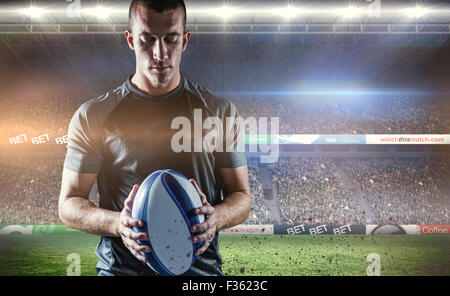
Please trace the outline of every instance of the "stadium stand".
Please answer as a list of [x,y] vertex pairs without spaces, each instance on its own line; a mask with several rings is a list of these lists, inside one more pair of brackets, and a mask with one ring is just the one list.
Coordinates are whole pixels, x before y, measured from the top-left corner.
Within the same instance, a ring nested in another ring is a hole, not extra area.
[[[450,134],[450,100],[445,97],[431,102],[413,98],[398,98],[394,96],[382,96],[358,101],[357,98],[327,97],[304,97],[260,96],[249,98],[245,97],[237,98],[230,98],[236,105],[242,117],[265,117],[278,116],[280,120],[280,134]],[[25,97],[10,98],[0,97],[0,134],[1,144],[9,143],[8,138],[25,132],[30,136],[49,134],[50,138],[60,137],[66,134],[71,117],[75,111],[87,98],[80,100],[67,98]]]
[[[449,179],[450,165],[447,159],[414,159],[410,160],[396,159],[372,159],[368,160],[350,159],[345,160],[343,165],[353,183],[358,186],[375,214],[375,220],[369,222],[365,211],[361,207],[354,190],[344,184],[333,160],[325,159],[289,157],[281,159],[272,166],[272,179],[279,189],[277,195],[281,221],[274,221],[262,193],[262,186],[258,178],[259,165],[255,160],[249,160],[249,176],[253,202],[251,213],[245,224],[300,223],[310,224],[319,223],[342,224],[374,223],[449,224],[448,212],[450,208]],[[0,156],[0,175],[2,182],[2,189],[7,188],[0,198],[0,224],[60,224],[57,211],[57,202],[60,188],[63,158],[13,158]]]
[[[346,159],[341,167],[358,190],[342,182],[342,172],[331,159],[289,157],[280,159],[271,169],[273,182],[276,186],[278,208],[268,207],[264,199],[263,188],[259,178],[259,163],[249,159],[249,174],[253,205],[247,224],[288,223],[331,223],[338,224],[361,223],[448,223],[450,166],[447,161],[432,159],[376,159],[368,160]],[[302,97],[261,96],[249,98],[232,98],[243,117],[280,116],[280,133],[334,134],[399,133],[450,133],[450,100],[443,98],[427,103],[415,98],[378,97],[368,101],[357,103],[356,98],[318,97],[313,100]],[[57,213],[57,200],[59,193],[63,156],[47,158],[9,157],[3,154],[0,158],[0,204],[0,224],[37,224],[60,223]],[[8,137],[23,133],[38,135],[46,133],[53,137],[66,135],[71,116],[83,101],[68,98],[18,97],[13,99],[2,97],[0,101],[0,136],[5,147],[9,150],[16,147],[8,144]],[[375,216],[371,218],[361,204],[363,198]],[[276,216],[282,217],[278,222],[272,219]],[[271,215],[274,210],[280,215]]]
[[414,98],[390,96],[376,96],[372,98],[344,97],[309,97],[299,96],[273,97],[261,96],[256,98],[231,98],[244,118],[251,116],[258,117],[264,116],[269,117],[274,116],[280,118],[280,134],[287,134],[450,134],[450,120],[448,116],[450,109],[450,100],[442,98],[432,102]]

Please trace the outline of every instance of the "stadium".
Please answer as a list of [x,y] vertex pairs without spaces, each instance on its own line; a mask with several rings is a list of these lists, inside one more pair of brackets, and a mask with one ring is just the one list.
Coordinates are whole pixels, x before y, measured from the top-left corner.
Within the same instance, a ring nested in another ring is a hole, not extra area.
[[[180,66],[184,74],[234,103],[242,118],[269,118],[268,130],[261,134],[246,130],[245,142],[252,206],[249,217],[243,224],[221,231],[220,240],[224,274],[233,276],[368,275],[450,275],[450,39],[450,7],[447,1],[235,1],[187,1],[187,29],[193,34]],[[94,252],[100,237],[65,227],[58,214],[58,202],[69,127],[72,116],[83,103],[117,87],[135,71],[135,61],[123,35],[128,26],[128,1],[101,1],[75,0],[70,2],[60,1],[3,1],[0,5],[0,69],[2,90],[0,100],[0,275],[96,275],[97,258]],[[98,206],[99,196],[96,183],[88,198]]]

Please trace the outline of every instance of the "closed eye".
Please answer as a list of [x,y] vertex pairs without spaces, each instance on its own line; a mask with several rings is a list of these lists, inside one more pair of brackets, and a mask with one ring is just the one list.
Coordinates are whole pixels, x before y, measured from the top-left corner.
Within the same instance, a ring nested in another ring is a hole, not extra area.
[[140,40],[144,43],[150,43],[155,41],[157,39],[151,36],[146,34],[143,34],[139,36]]
[[166,37],[166,41],[170,43],[173,43],[177,41],[179,37],[178,35],[174,35],[172,36],[168,36]]

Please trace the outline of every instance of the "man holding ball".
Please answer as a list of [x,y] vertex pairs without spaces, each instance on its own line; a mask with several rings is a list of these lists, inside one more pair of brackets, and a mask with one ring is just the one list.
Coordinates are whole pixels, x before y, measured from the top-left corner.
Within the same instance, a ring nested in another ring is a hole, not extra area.
[[[200,152],[174,152],[171,146],[171,139],[177,131],[171,128],[172,120],[180,116],[193,120],[194,110],[202,110],[203,118],[214,116],[223,122],[228,117],[238,117],[236,107],[227,100],[213,95],[209,91],[186,78],[180,71],[181,56],[186,49],[191,36],[186,30],[186,8],[183,0],[133,0],[130,7],[130,29],[125,32],[127,43],[136,56],[136,72],[122,85],[104,95],[86,102],[75,113],[70,123],[68,148],[65,160],[59,204],[59,214],[63,223],[72,228],[102,236],[96,250],[99,261],[96,267],[98,275],[157,275],[146,263],[146,258],[140,252],[151,252],[149,247],[139,245],[138,240],[149,240],[146,234],[133,231],[133,226],[142,226],[142,221],[131,218],[131,210],[138,187],[149,174],[159,169],[173,169],[188,177],[199,193],[203,203],[197,214],[205,214],[205,222],[193,226],[191,232],[204,232],[193,238],[193,242],[205,242],[197,252],[198,259],[184,275],[222,275],[222,260],[219,252],[218,231],[244,222],[248,217],[251,206],[251,197],[248,180],[248,170],[244,152],[209,152],[204,149]],[[96,179],[101,202],[98,207],[89,200],[88,196]],[[236,137],[236,128],[226,128],[223,132],[224,137]]]

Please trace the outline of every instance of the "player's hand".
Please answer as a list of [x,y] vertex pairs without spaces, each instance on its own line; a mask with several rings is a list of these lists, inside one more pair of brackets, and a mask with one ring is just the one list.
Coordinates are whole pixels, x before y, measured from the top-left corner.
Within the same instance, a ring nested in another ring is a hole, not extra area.
[[147,258],[140,253],[142,252],[147,253],[151,251],[150,247],[144,245],[140,245],[137,240],[145,241],[149,240],[148,234],[139,232],[135,232],[131,227],[143,227],[143,221],[136,219],[131,217],[132,206],[135,198],[136,193],[140,185],[134,185],[132,190],[127,198],[124,202],[124,207],[120,214],[119,229],[119,233],[122,239],[124,244],[137,259],[144,263],[148,262]]
[[203,233],[192,238],[192,242],[196,243],[204,241],[203,245],[195,252],[195,255],[198,256],[202,254],[209,246],[215,236],[215,233],[217,229],[215,211],[214,207],[209,204],[207,200],[206,196],[199,188],[194,179],[189,179],[196,189],[200,197],[202,202],[202,206],[194,210],[195,214],[201,214],[205,215],[205,221],[202,223],[194,225],[190,228],[192,232],[198,232],[203,231]]

